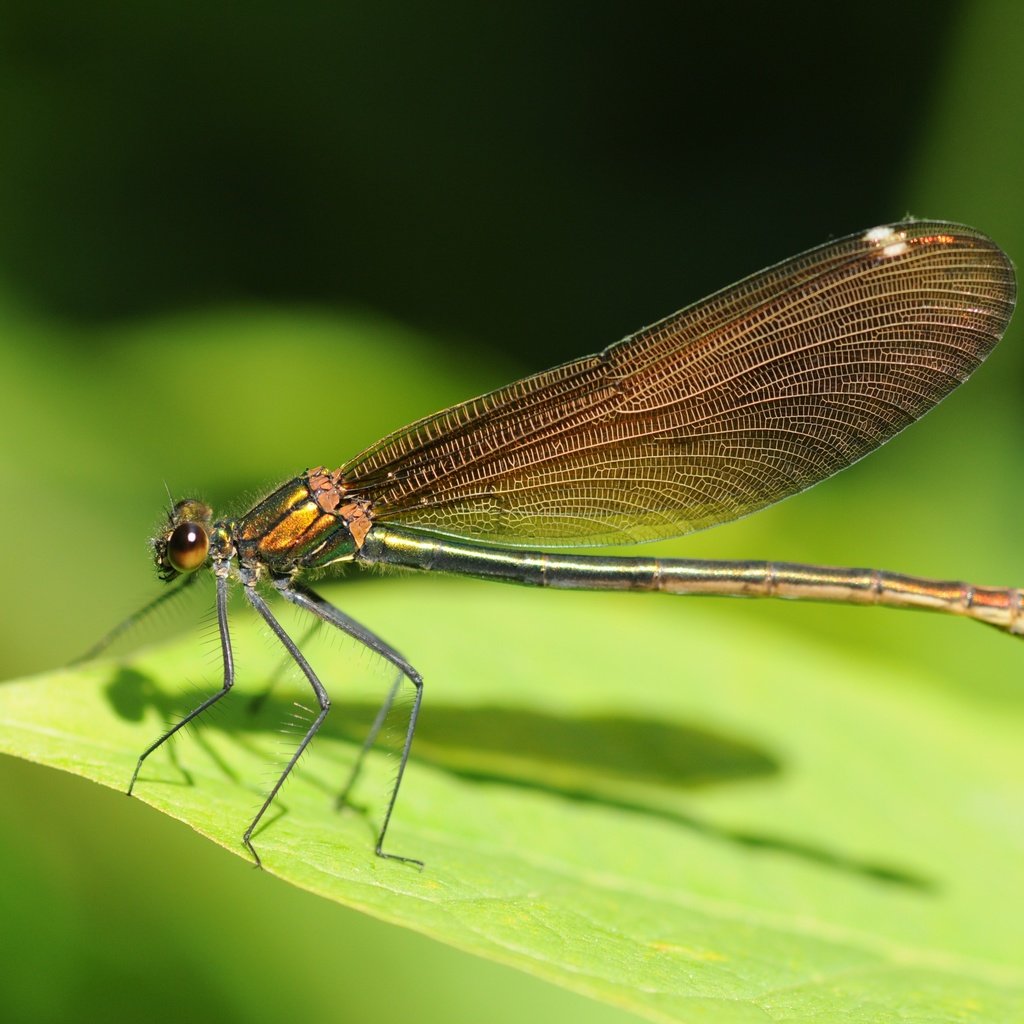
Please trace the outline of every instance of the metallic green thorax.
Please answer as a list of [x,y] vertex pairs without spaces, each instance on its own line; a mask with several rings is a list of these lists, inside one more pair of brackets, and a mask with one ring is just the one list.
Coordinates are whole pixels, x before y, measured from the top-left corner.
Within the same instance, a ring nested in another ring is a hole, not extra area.
[[352,559],[356,547],[347,518],[339,511],[325,511],[323,497],[315,487],[315,470],[286,482],[237,521],[233,534],[239,560],[250,565],[261,564],[274,573],[292,572],[299,569],[322,567],[335,562]]

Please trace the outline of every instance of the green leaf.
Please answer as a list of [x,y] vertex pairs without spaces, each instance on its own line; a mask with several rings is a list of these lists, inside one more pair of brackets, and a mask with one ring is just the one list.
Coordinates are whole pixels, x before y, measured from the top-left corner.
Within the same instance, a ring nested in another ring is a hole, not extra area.
[[[869,643],[854,657],[798,631],[804,609],[750,602],[702,602],[633,595],[543,593],[454,580],[380,579],[327,591],[340,605],[403,649],[427,678],[422,722],[389,837],[391,851],[424,859],[425,871],[374,857],[373,840],[396,764],[392,746],[373,753],[353,797],[360,810],[333,808],[389,677],[383,665],[348,641],[304,644],[335,699],[328,722],[254,839],[267,871],[309,891],[660,1021],[1007,1021],[1024,1019],[1024,769],[1019,718],[1002,705],[939,685],[925,670],[874,657]],[[217,650],[207,633],[133,656],[0,685],[0,750],[124,790],[138,755],[176,714],[217,688]],[[279,673],[280,651],[242,608],[231,619],[239,656],[239,684],[195,732],[157,752],[144,765],[135,795],[244,858],[241,834],[309,717],[312,695],[290,672],[255,712],[252,699]],[[949,629],[981,634],[970,624],[906,614],[907,648]],[[990,633],[979,640],[1008,669],[1021,655],[1015,641]],[[836,608],[851,630],[892,613]],[[400,739],[408,699],[392,714],[392,740]],[[305,624],[282,613],[286,628],[300,637]]]

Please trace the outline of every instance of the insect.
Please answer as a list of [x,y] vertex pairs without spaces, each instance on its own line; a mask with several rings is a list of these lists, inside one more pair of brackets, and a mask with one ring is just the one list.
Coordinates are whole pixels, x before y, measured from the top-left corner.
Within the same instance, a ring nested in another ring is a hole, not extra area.
[[[878,570],[766,562],[727,562],[557,553],[559,548],[648,541],[680,535],[743,516],[816,484],[871,452],[928,411],[971,374],[999,341],[1012,314],[1016,287],[1011,261],[987,236],[947,222],[906,221],[841,238],[769,267],[594,354],[524,379],[418,421],[389,435],[337,469],[312,468],[289,480],[238,518],[219,518],[198,499],[178,501],[152,546],[160,578],[186,587],[201,569],[213,570],[223,667],[223,685],[141,753],[127,792],[132,792],[146,757],[227,694],[236,679],[228,621],[228,588],[236,582],[306,677],[320,710],[241,839],[259,865],[252,834],[330,710],[328,691],[268,606],[264,593],[272,592],[354,638],[390,662],[398,674],[367,742],[371,743],[403,679],[413,684],[414,697],[398,768],[376,843],[377,855],[419,865],[419,861],[384,850],[387,832],[411,748],[424,689],[420,674],[396,649],[317,594],[304,577],[342,562],[444,572],[535,586],[790,598],[920,608],[968,616],[1012,633],[1024,633],[1023,591],[930,580]],[[97,649],[174,592],[167,591],[98,644]]]

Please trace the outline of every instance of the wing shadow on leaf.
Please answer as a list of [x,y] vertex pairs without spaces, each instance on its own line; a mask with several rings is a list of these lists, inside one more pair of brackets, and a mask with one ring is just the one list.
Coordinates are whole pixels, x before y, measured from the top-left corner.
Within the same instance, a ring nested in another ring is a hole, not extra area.
[[[920,891],[934,891],[935,883],[919,875],[780,836],[726,827],[688,813],[679,791],[767,778],[784,772],[780,760],[757,746],[698,726],[617,715],[589,715],[570,718],[500,706],[467,707],[438,704],[435,699],[421,717],[412,759],[471,781],[531,789],[559,797],[669,821],[708,837],[754,849],[782,853],[851,874]],[[255,736],[270,734],[295,716],[295,702],[264,693],[256,706],[241,694],[229,696],[215,707],[216,714],[202,724],[226,732],[248,748]],[[130,667],[119,667],[107,687],[107,697],[116,714],[129,721],[139,721],[154,707],[168,723],[183,711],[183,697],[165,695],[152,678]],[[361,744],[379,708],[373,703],[335,701],[316,743]],[[238,782],[237,773],[204,744],[226,777]],[[391,719],[405,711],[399,703],[392,711]],[[192,780],[179,765],[186,785]],[[388,730],[382,731],[382,741],[386,747]],[[394,731],[400,736],[405,722]]]

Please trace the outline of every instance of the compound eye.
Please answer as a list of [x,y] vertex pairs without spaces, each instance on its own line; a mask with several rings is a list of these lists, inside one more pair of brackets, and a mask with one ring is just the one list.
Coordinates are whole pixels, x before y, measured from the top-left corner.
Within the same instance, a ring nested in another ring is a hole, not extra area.
[[184,522],[175,527],[167,541],[167,557],[173,568],[182,573],[189,573],[199,568],[206,560],[209,548],[209,537],[201,525],[194,522]]

